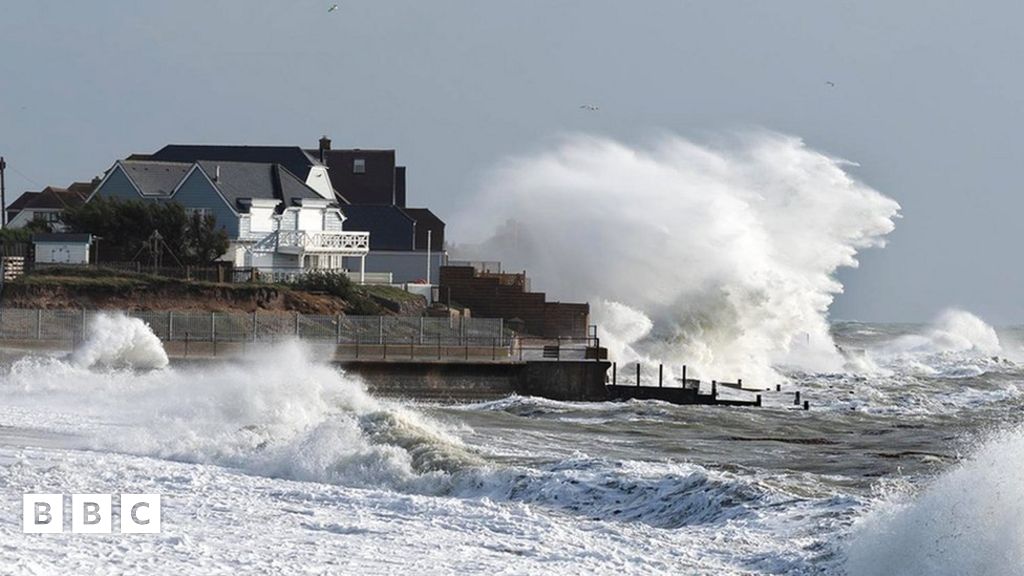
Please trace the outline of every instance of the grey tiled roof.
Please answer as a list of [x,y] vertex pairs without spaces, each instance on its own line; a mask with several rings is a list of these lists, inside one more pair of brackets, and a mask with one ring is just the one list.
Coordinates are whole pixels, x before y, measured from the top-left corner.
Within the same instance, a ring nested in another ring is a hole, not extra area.
[[149,196],[162,195],[170,195],[191,167],[190,163],[179,163],[129,160],[120,162],[129,177],[141,191],[145,195]]
[[279,165],[239,162],[198,161],[199,165],[232,206],[237,208],[241,206],[240,199],[272,199],[283,200],[286,206],[295,204],[298,199],[323,199],[320,195],[307,186],[294,175]]

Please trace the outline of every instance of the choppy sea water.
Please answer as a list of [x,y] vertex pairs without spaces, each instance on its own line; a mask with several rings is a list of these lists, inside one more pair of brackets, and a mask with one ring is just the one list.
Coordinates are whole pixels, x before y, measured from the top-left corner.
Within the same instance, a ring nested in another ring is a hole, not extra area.
[[[966,320],[938,327],[845,323],[833,325],[834,338],[849,359],[848,371],[816,375],[789,368],[783,391],[766,393],[764,408],[684,407],[655,402],[569,403],[519,397],[468,405],[448,406],[372,398],[357,382],[320,363],[307,349],[291,343],[234,365],[144,369],[162,364],[158,340],[108,325],[92,349],[73,358],[13,357],[0,383],[0,486],[6,495],[0,510],[0,571],[34,574],[98,571],[143,572],[157,565],[188,574],[236,570],[307,574],[423,572],[427,573],[844,574],[1024,574],[1024,433],[1020,429],[1024,365],[1018,363],[1024,331],[1000,330]],[[20,534],[20,497],[26,492],[159,492],[164,494],[164,532],[155,538],[61,536],[60,542]],[[134,369],[96,363],[96,358],[121,358],[129,350]],[[797,388],[813,408],[804,412],[791,404]]]

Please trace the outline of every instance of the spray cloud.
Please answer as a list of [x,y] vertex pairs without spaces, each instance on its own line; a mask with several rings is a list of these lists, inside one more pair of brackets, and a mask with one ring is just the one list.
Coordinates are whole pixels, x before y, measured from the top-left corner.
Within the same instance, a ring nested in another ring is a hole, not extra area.
[[586,136],[568,137],[552,150],[507,161],[487,177],[478,202],[470,206],[456,227],[467,231],[466,244],[455,248],[457,257],[501,259],[507,269],[527,269],[537,286],[557,298],[589,300],[594,304],[594,321],[604,326],[618,361],[647,360],[689,364],[703,378],[740,378],[766,385],[781,378],[774,368],[780,363],[795,363],[812,370],[840,369],[841,359],[832,346],[826,315],[834,296],[843,289],[833,275],[840,266],[855,267],[860,249],[882,245],[899,213],[899,204],[854,179],[844,170],[846,163],[808,148],[800,139],[771,132],[734,138],[727,145],[711,146],[676,137],[665,137],[647,147],[631,147],[608,139]]

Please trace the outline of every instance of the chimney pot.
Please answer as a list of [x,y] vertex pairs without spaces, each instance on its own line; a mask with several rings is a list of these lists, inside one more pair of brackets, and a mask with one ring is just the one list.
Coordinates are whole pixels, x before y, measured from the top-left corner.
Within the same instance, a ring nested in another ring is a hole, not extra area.
[[319,143],[320,162],[323,163],[325,162],[325,152],[330,151],[331,149],[331,140],[325,135],[320,138]]

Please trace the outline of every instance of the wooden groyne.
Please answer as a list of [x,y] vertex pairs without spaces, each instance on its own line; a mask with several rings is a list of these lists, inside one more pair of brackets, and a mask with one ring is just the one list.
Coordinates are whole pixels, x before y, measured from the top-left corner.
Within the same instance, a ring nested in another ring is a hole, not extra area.
[[[709,393],[702,393],[700,379],[687,378],[687,368],[684,364],[681,369],[681,377],[670,377],[667,382],[665,375],[665,366],[659,363],[657,382],[645,382],[641,374],[642,367],[639,362],[634,365],[635,371],[628,375],[623,375],[621,382],[617,363],[611,363],[612,373],[607,386],[609,398],[615,400],[657,400],[680,405],[705,405],[751,407],[762,407],[762,394],[756,394],[752,400],[720,397],[719,391],[721,387],[753,393],[744,389],[742,379],[732,382],[711,380]],[[795,391],[794,405],[801,406],[800,392]],[[809,409],[809,401],[803,401],[803,410]],[[777,391],[781,391],[781,387],[777,387]]]

